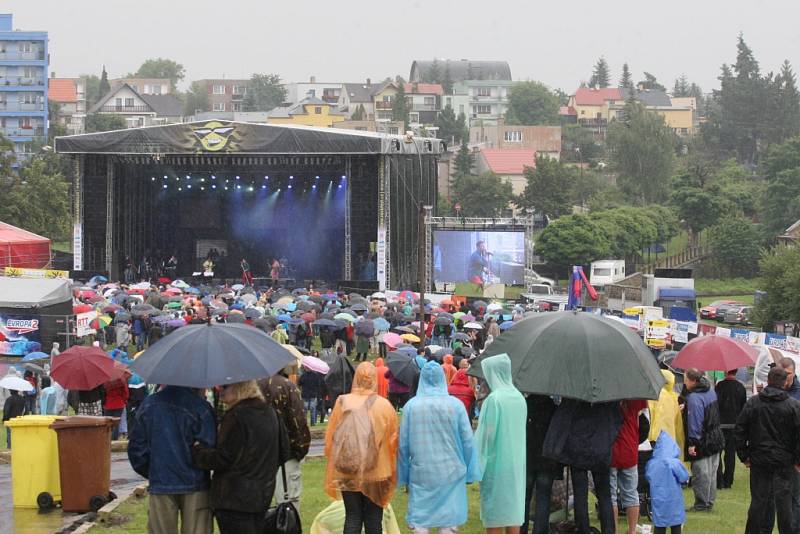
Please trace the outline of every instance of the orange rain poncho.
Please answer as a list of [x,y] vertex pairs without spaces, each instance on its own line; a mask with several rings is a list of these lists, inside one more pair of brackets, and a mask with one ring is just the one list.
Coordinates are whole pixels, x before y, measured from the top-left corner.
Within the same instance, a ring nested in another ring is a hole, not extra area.
[[662,388],[657,401],[648,401],[648,407],[650,414],[650,430],[648,440],[655,442],[662,430],[669,434],[677,443],[681,452],[681,459],[683,459],[684,441],[685,440],[682,415],[678,403],[678,394],[674,391],[675,381],[675,375],[671,372],[662,368],[661,372],[666,381]]
[[375,366],[377,378],[377,392],[381,397],[388,398],[388,392],[389,380],[385,377],[385,373],[387,369],[384,364],[384,358],[377,358],[375,361]]
[[[396,412],[389,402],[376,394],[377,383],[376,370],[372,363],[363,362],[356,369],[351,394],[341,395],[338,399],[329,420],[326,436],[325,453],[328,461],[327,466],[325,488],[328,495],[335,499],[341,499],[341,491],[361,492],[373,502],[382,507],[386,507],[392,498],[396,485],[396,458],[398,443],[398,422]],[[358,453],[361,459],[375,458],[374,465],[367,470],[363,467],[354,473],[344,473],[337,469],[337,465],[354,464],[341,456],[353,444],[353,440],[347,440],[345,433],[336,433],[338,427],[346,422],[346,418],[357,418],[350,421],[367,436],[371,434],[374,439],[371,444],[366,440],[358,440]]]
[[445,377],[446,384],[449,385],[456,374],[458,370],[453,364],[454,356],[450,354],[446,354],[443,359],[442,369],[444,373]]

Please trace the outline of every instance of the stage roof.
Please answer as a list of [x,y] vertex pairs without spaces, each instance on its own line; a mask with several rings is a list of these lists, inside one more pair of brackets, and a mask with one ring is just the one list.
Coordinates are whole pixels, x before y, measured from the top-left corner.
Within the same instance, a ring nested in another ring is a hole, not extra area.
[[272,155],[293,154],[439,154],[445,150],[444,143],[437,139],[416,137],[409,139],[403,136],[340,129],[252,123],[218,120],[205,121],[128,129],[60,137],[55,138],[55,148],[58,153],[91,154],[266,154]]

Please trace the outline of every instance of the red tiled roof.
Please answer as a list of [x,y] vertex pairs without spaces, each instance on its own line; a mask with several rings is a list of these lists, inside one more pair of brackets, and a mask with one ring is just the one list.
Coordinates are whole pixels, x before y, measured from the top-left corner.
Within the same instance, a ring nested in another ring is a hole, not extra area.
[[[404,83],[404,92],[407,94],[433,94],[441,96],[444,92],[442,87],[440,84],[424,83],[418,83],[414,84],[410,83]],[[416,85],[416,92],[414,89],[414,85]]]
[[487,166],[493,173],[501,175],[522,175],[525,166],[531,167],[535,167],[535,161],[536,151],[532,149],[483,149],[481,154],[485,161]]
[[573,107],[569,106],[561,106],[559,110],[559,114],[561,115],[568,116],[573,116],[578,115],[576,111]]
[[575,102],[577,105],[592,106],[602,106],[606,100],[624,100],[619,88],[606,88],[596,89],[585,87],[577,88],[575,95]]
[[49,82],[48,99],[56,102],[65,103],[73,103],[77,102],[77,96],[76,81],[72,79],[61,79],[51,78]]

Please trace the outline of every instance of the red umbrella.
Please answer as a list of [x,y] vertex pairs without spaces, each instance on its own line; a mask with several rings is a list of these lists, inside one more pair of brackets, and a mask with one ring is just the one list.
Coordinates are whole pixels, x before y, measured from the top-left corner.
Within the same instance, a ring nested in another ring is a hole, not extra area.
[[91,305],[85,304],[80,304],[73,307],[73,313],[76,314],[88,312],[93,310],[94,309]]
[[701,371],[708,371],[713,370],[726,371],[754,365],[758,354],[758,350],[742,341],[728,337],[708,335],[693,339],[681,350],[673,361],[672,366],[679,369],[695,368]]
[[53,366],[51,370],[51,375],[63,388],[71,390],[87,391],[120,376],[119,372],[115,368],[115,362],[100,347],[73,346],[53,358]]

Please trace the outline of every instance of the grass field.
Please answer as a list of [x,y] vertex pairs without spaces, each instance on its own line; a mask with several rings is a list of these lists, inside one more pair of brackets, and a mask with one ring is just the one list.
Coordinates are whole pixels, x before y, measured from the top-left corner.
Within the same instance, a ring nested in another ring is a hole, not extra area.
[[[749,503],[748,472],[742,465],[738,465],[733,489],[719,492],[714,511],[710,513],[687,513],[687,521],[682,532],[689,534],[738,534],[743,533]],[[303,492],[301,502],[301,516],[304,530],[308,531],[316,514],[330,504],[330,500],[324,491],[325,459],[310,459],[303,464]],[[147,499],[126,502],[116,512],[117,517],[111,527],[97,526],[89,531],[93,534],[146,532]],[[479,534],[484,532],[479,520],[479,498],[478,485],[473,485],[468,488],[469,505],[469,521],[458,530],[463,534]],[[403,523],[407,506],[407,494],[399,489],[391,502],[402,532],[409,532]],[[688,489],[683,492],[687,507],[693,503],[692,491]],[[625,532],[626,521],[621,518],[619,532]]]
[[755,291],[760,288],[761,282],[758,278],[751,279],[739,278],[716,279],[699,278],[695,280],[695,289],[698,295],[753,295]]

